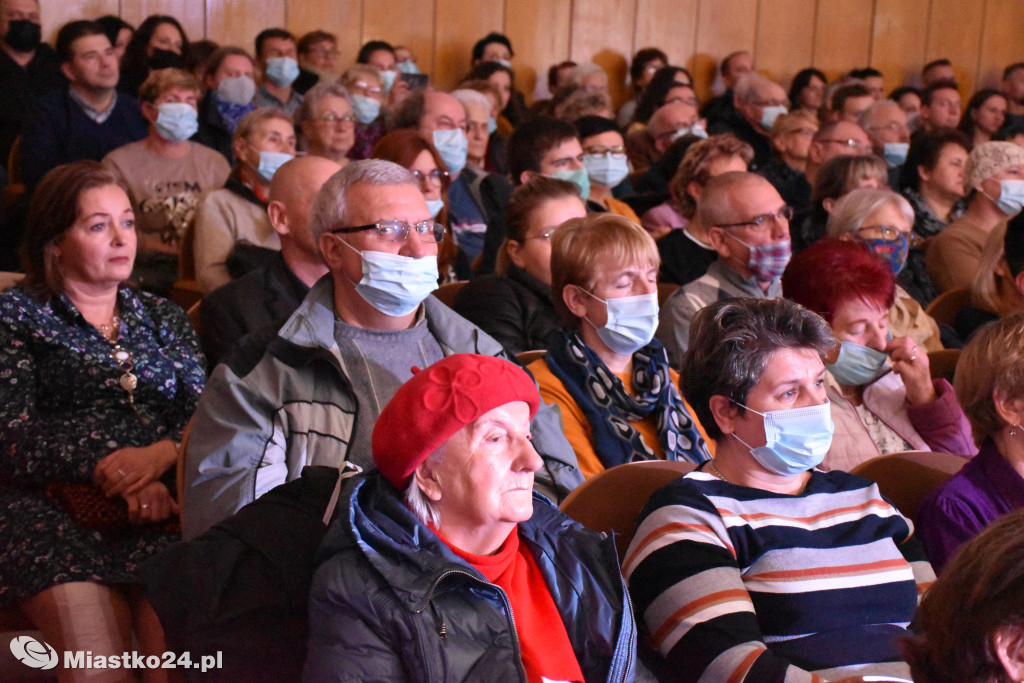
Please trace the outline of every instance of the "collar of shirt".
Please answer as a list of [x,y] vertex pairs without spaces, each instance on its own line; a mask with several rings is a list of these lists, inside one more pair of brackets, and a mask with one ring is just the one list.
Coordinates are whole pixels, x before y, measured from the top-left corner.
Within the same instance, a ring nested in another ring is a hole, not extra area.
[[117,92],[115,89],[110,105],[106,110],[101,112],[95,109],[82,98],[74,89],[69,87],[69,93],[71,98],[83,111],[90,119],[99,124],[104,123],[112,113],[117,103]]

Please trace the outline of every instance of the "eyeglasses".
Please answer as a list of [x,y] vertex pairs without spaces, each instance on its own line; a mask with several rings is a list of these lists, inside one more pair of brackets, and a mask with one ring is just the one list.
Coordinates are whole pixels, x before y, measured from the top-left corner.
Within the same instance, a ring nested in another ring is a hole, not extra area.
[[870,145],[862,141],[854,139],[823,139],[816,141],[823,143],[833,143],[859,150],[865,150],[870,148]]
[[690,97],[677,96],[670,99],[668,99],[662,102],[661,106],[668,104],[678,103],[682,103],[688,105],[692,107],[697,107],[697,99]]
[[399,242],[407,240],[411,228],[417,234],[422,242],[429,243],[438,243],[442,241],[446,231],[443,225],[432,220],[423,221],[412,225],[402,220],[384,220],[374,224],[352,227],[334,228],[330,232],[334,234],[346,234],[370,230],[376,230],[378,238],[384,241]]
[[908,127],[904,124],[896,121],[892,121],[879,126],[874,126],[868,129],[875,132],[880,131],[887,131],[895,133],[903,133],[908,131]]
[[329,112],[318,117],[318,120],[323,123],[329,124],[333,124],[340,121],[346,124],[354,124],[356,118],[351,114],[339,115]]
[[558,226],[548,228],[545,232],[538,235],[534,235],[525,237],[524,240],[535,239],[542,239],[550,241]]
[[720,224],[714,227],[726,228],[743,227],[750,227],[759,230],[764,229],[770,221],[774,222],[779,221],[788,221],[792,219],[794,212],[793,208],[787,205],[782,207],[778,212],[763,214],[755,216],[750,219],[745,221],[727,224]]
[[625,147],[621,145],[611,147],[597,146],[588,147],[584,150],[585,154],[595,156],[604,156],[606,155],[621,156],[625,155]]
[[901,236],[905,236],[912,247],[919,241],[919,237],[913,232],[905,233],[897,225],[882,224],[877,225],[867,225],[857,229],[858,235],[861,239],[880,239],[892,242],[899,240]]
[[448,182],[450,178],[449,172],[435,169],[427,173],[415,170],[410,171],[422,187],[428,183],[437,186],[442,186]]
[[315,48],[310,50],[308,54],[313,54],[319,57],[326,58],[336,58],[341,54],[337,49],[323,48]]
[[378,86],[372,86],[368,83],[364,81],[356,81],[353,85],[353,89],[360,90],[367,94],[376,95],[382,95],[383,89]]

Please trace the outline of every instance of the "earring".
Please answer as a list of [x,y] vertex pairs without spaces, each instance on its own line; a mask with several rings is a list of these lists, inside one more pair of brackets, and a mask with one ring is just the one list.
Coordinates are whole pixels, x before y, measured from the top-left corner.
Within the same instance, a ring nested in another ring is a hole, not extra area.
[[1018,430],[1022,428],[1020,424],[1016,424],[1018,425],[1012,425],[1009,432],[1009,436],[1013,437],[1017,435],[1018,431]]

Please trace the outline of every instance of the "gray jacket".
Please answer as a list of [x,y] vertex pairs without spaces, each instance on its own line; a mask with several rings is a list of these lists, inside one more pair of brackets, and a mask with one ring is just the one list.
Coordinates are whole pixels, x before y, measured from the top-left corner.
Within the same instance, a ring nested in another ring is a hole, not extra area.
[[[183,508],[183,536],[191,539],[282,482],[296,479],[305,465],[339,466],[346,460],[367,465],[370,455],[348,453],[356,423],[357,399],[342,369],[341,357],[334,338],[333,280],[327,276],[314,285],[300,306],[265,347],[259,348],[252,363],[239,356],[219,365],[208,382],[197,408],[185,458],[185,498]],[[536,477],[536,489],[557,502],[582,481],[574,452],[563,434],[560,415],[556,406],[544,406],[532,422],[533,443],[546,464]],[[506,357],[501,345],[432,296],[424,300],[426,323],[445,354],[474,353]]]

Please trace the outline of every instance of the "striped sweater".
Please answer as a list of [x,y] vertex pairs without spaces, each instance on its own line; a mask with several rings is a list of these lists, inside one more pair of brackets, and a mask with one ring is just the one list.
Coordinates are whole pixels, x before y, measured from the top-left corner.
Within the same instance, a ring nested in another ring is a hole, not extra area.
[[806,489],[799,497],[733,485],[697,470],[656,492],[645,508],[622,567],[638,614],[647,628],[650,643],[666,661],[669,675],[681,681],[723,682],[756,681],[814,682],[866,672],[907,676],[907,667],[899,661],[895,638],[906,634],[920,595],[935,578],[910,523],[885,501],[875,484],[843,472],[814,472]]

